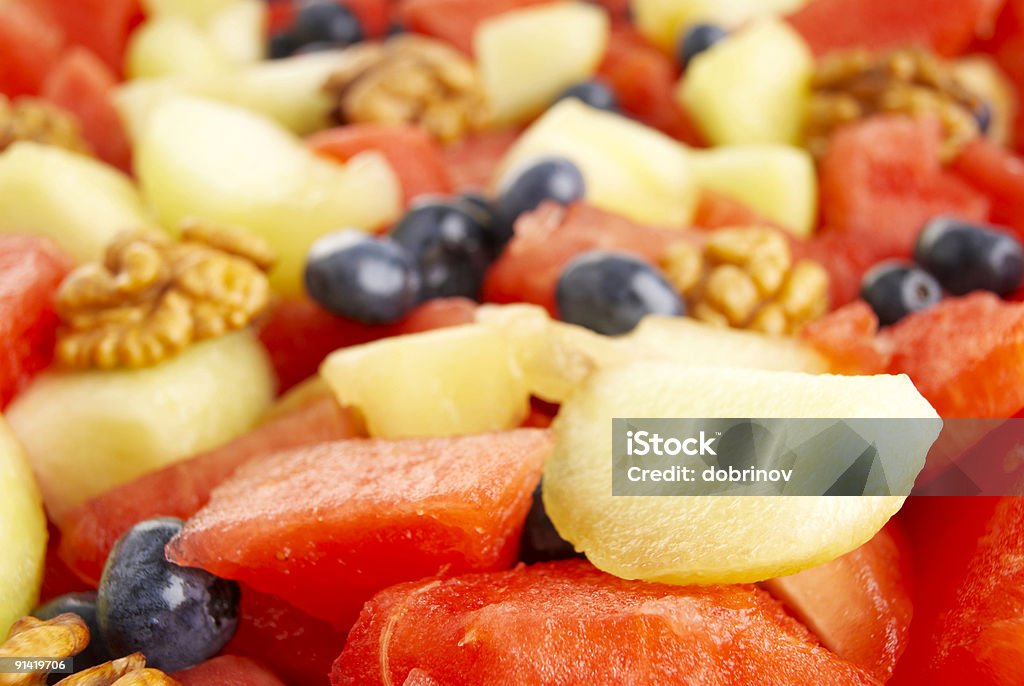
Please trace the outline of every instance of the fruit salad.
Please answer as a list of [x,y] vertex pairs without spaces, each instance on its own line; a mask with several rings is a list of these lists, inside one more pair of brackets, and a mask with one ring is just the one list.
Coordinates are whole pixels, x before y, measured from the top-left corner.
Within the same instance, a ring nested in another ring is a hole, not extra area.
[[0,0],[0,686],[620,686],[1024,686],[1024,57],[1023,0]]

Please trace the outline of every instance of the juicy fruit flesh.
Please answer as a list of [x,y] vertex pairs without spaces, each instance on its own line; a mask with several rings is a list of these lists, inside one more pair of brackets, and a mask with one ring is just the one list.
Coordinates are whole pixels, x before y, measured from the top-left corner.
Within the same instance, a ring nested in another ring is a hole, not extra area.
[[[544,503],[559,533],[587,555],[596,566],[619,576],[680,584],[750,582],[794,573],[838,557],[870,539],[902,505],[904,496],[829,497],[739,496],[689,497],[612,497],[611,436],[606,427],[613,417],[814,417],[819,418],[936,417],[906,377],[852,377],[744,370],[690,369],[667,363],[649,362],[624,365],[596,373],[564,404],[554,425],[556,448],[544,474]],[[903,472],[893,480],[893,492],[908,492],[938,431],[935,427],[898,446],[884,443],[894,437],[883,429],[875,440],[887,470]]]
[[524,429],[515,431],[453,438],[342,441],[286,452],[246,466],[216,490],[209,504],[190,520],[183,533],[168,546],[169,559],[181,565],[196,566],[280,597],[343,630],[354,621],[362,604],[374,593],[394,583],[433,575],[506,568],[514,562],[521,528],[551,444],[547,431]]
[[468,575],[449,580],[425,580],[396,586],[381,593],[367,604],[331,674],[334,686],[415,683],[441,683],[453,686],[586,683],[601,686],[616,684],[748,684],[752,686],[786,683],[792,686],[873,684],[872,677],[817,645],[808,632],[764,592],[749,586],[686,588],[626,581],[601,573],[582,560],[521,567],[509,572]]
[[28,613],[35,603],[41,582],[47,545],[47,527],[41,499],[23,449],[1,415],[0,418],[0,494],[0,545],[4,552],[0,559],[0,635],[6,636],[8,628],[14,621]]

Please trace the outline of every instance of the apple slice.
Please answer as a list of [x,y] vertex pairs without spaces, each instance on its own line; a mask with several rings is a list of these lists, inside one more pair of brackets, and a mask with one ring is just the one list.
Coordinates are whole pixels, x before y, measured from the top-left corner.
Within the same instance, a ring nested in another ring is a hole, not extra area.
[[131,36],[126,57],[126,73],[130,79],[150,78],[179,75],[200,75],[226,71],[230,66],[228,59],[199,27],[185,18],[174,16],[165,16],[151,19],[143,23]]
[[[544,475],[544,505],[558,531],[597,566],[617,576],[678,584],[742,583],[791,574],[830,561],[869,540],[903,504],[904,496],[824,497],[774,496],[715,496],[639,497],[613,496],[611,419],[616,418],[674,417],[709,418],[779,417],[848,418],[905,417],[938,418],[906,376],[848,377],[754,370],[692,368],[666,362],[636,362],[598,371],[563,405],[555,424],[556,448]],[[914,431],[893,432],[881,423],[876,431],[858,426],[860,436],[874,444],[893,493],[908,493],[941,424],[936,421],[917,424]],[[823,455],[820,468],[836,468],[829,455]]]
[[642,223],[679,227],[688,225],[695,211],[698,189],[685,147],[662,133],[619,115],[591,108],[574,98],[556,104],[527,130],[508,152],[499,169],[496,181],[498,188],[522,166],[539,157],[554,155],[566,157],[578,166],[585,177],[588,202],[599,208],[625,216]]
[[476,30],[473,37],[474,48],[485,94],[498,124],[514,124],[524,122],[544,110],[562,91],[592,75],[600,62],[608,40],[609,24],[608,15],[602,8],[582,2],[556,2],[505,12],[482,23]]
[[88,158],[56,147],[21,141],[0,154],[0,232],[41,235],[52,239],[78,262],[98,260],[112,237],[121,231],[146,227],[152,224],[137,190],[129,178],[111,167]]
[[695,23],[704,22],[714,23],[729,29],[735,28],[751,20],[774,15],[783,15],[797,10],[810,0],[634,0],[631,4],[637,27],[648,39],[666,51],[673,52],[686,29]]
[[47,545],[47,525],[41,498],[23,449],[1,415],[0,418],[0,512],[0,548],[4,551],[0,559],[0,636],[6,636],[9,628],[14,621],[28,613],[36,602],[42,578]]
[[809,94],[810,81],[814,67],[813,55],[801,36],[783,21],[773,18],[764,20],[738,31],[694,59],[679,85],[677,96],[684,108],[692,114],[709,142],[716,145],[734,145],[768,143],[796,144],[802,131]]
[[131,479],[220,444],[248,430],[269,406],[274,392],[273,373],[262,345],[247,331],[192,345],[185,352],[155,367],[136,370],[70,372],[57,369],[43,374],[8,408],[8,422],[25,447],[37,475],[49,513],[58,522],[74,507]]
[[294,296],[302,292],[301,278],[308,249],[320,236],[343,227],[371,229],[387,224],[399,214],[401,193],[398,180],[387,161],[377,153],[360,154],[343,166],[316,156],[288,132],[268,120],[245,110],[195,98],[176,98],[157,107],[137,144],[136,167],[142,189],[164,226],[173,231],[186,218],[196,216],[243,227],[267,239],[280,258],[270,277],[277,291]]
[[789,145],[766,145],[727,146],[694,151],[691,160],[695,176],[702,189],[716,192],[741,202],[798,237],[806,237],[812,234],[817,223],[818,199],[818,187],[817,174],[813,159],[805,150]]

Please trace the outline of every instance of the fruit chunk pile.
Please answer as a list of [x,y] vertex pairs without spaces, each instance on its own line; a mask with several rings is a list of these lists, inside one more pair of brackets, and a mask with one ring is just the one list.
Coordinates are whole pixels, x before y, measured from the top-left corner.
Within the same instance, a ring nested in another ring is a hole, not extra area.
[[[0,656],[27,656],[28,635],[55,635],[52,658],[77,657],[66,683],[295,686],[546,684],[1022,684],[1024,515],[1019,498],[613,496],[608,425],[613,417],[1018,418],[1024,408],[1024,1],[1010,0],[7,0],[0,2],[0,633]],[[934,476],[924,462],[936,434],[923,430],[868,435],[893,494]],[[815,470],[831,474],[840,464],[822,449]]]

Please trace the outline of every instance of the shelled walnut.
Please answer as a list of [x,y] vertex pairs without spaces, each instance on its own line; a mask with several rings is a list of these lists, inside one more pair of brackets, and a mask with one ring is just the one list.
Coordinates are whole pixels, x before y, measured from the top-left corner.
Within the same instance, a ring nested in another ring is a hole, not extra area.
[[57,348],[58,359],[65,365],[78,368],[144,367],[154,365],[180,352],[192,343],[244,328],[267,308],[271,294],[266,272],[275,261],[270,247],[261,239],[244,231],[193,221],[182,226],[180,242],[156,232],[129,232],[118,235],[107,248],[103,261],[83,265],[69,275],[57,293],[57,310],[62,319]]
[[[90,632],[82,618],[74,614],[63,614],[46,621],[31,617],[24,617],[13,625],[5,642],[0,645],[0,658],[46,659],[55,661],[71,658],[84,650],[90,642]],[[107,662],[68,676],[57,682],[57,686],[180,686],[179,682],[159,670],[146,667],[146,659],[141,653],[137,653]],[[0,672],[0,686],[43,686],[47,684],[48,674],[40,671],[17,673]]]
[[819,157],[825,153],[830,135],[836,128],[876,114],[904,114],[914,116],[934,116],[940,121],[943,131],[943,155],[948,160],[980,133],[976,115],[984,105],[981,98],[967,89],[958,79],[952,66],[926,50],[914,48],[896,50],[879,56],[863,50],[836,53],[823,59],[818,66],[812,82],[812,91],[806,127],[806,143],[811,152]]
[[749,329],[772,334],[790,334],[826,313],[828,302],[828,275],[820,265],[812,261],[794,261],[787,240],[775,230],[758,227],[740,227],[716,230],[703,245],[682,241],[672,247],[661,264],[668,279],[684,297],[692,315],[698,319],[719,326]]
[[489,115],[479,78],[474,65],[459,52],[442,42],[422,36],[402,35],[391,39],[382,45],[374,44],[355,46],[349,66],[331,76],[324,89],[337,102],[332,116],[339,123],[419,124],[432,135],[443,142],[453,142],[488,124]]
[[27,141],[57,146],[77,153],[90,154],[91,150],[82,135],[78,121],[73,115],[43,100],[23,96],[13,101],[0,93],[0,153],[17,142]]

